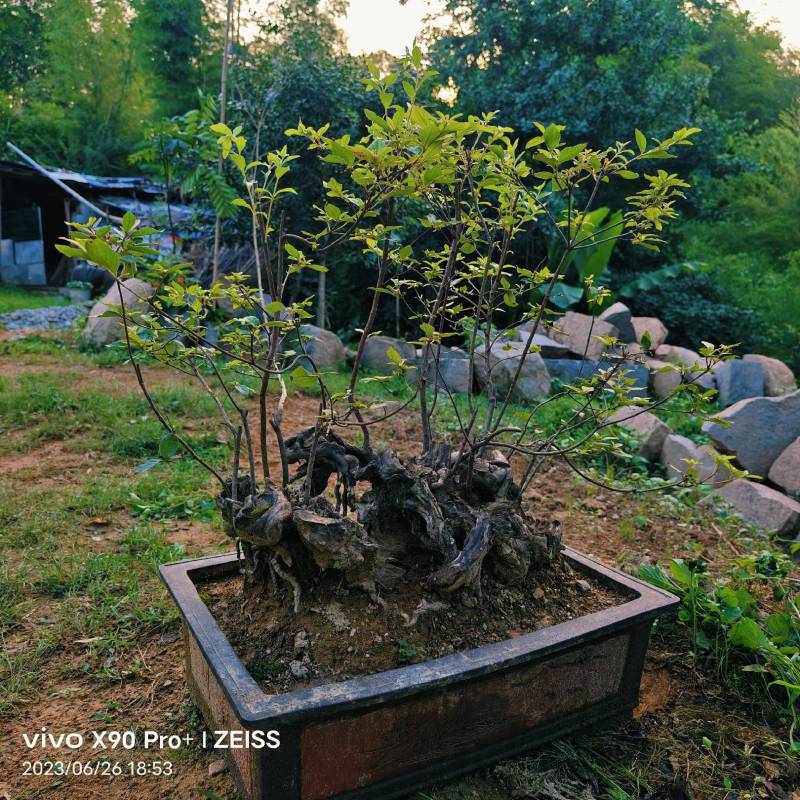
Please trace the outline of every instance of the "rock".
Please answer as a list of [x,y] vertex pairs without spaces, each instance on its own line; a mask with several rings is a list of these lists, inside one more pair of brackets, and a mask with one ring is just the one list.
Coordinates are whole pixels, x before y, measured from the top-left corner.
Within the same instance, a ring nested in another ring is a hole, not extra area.
[[689,349],[673,345],[661,344],[655,350],[655,357],[662,361],[688,368],[698,364],[702,366],[705,364],[705,360],[696,352]]
[[797,390],[797,384],[795,376],[791,369],[780,360],[766,356],[755,354],[747,354],[742,358],[746,361],[754,361],[762,364],[764,375],[764,394],[771,397],[783,395]]
[[436,384],[441,387],[446,387],[450,392],[467,393],[470,388],[470,378],[471,366],[468,356],[464,351],[441,347],[439,354],[439,362],[437,370],[432,353],[428,367],[427,376],[430,385]]
[[[609,369],[614,366],[613,362],[607,361],[595,361],[575,359],[559,359],[545,358],[544,362],[552,379],[557,379],[563,383],[573,383],[577,380],[589,378],[601,369]],[[630,363],[623,366],[622,371],[635,382],[628,391],[629,397],[647,397],[649,371],[645,365]]]
[[789,445],[800,436],[800,390],[790,394],[775,398],[759,397],[742,400],[721,412],[719,418],[731,423],[731,427],[724,427],[714,422],[708,422],[703,425],[703,431],[725,452],[734,454],[739,464],[747,470],[761,476],[766,476],[774,462]]
[[587,581],[582,579],[576,581],[575,584],[578,590],[586,594],[593,592],[591,584]]
[[311,371],[315,367],[319,370],[323,369],[338,368],[345,360],[345,349],[339,337],[332,332],[310,324],[301,326],[300,330],[304,340],[304,348],[310,360],[301,359],[302,366]]
[[672,394],[681,382],[681,375],[674,365],[667,362],[652,358],[645,358],[645,362],[649,370],[649,383],[652,394],[659,399],[663,399]]
[[688,460],[700,461],[697,445],[686,437],[676,434],[670,434],[665,437],[660,456],[660,461],[666,467],[667,478],[673,480],[683,478],[689,470]]
[[387,355],[390,348],[398,352],[402,358],[413,364],[416,357],[416,352],[414,346],[402,340],[380,335],[374,335],[367,339],[362,355],[361,366],[366,369],[382,374],[391,374],[396,370],[396,366]]
[[362,412],[365,419],[371,421],[380,420],[395,413],[401,408],[402,404],[400,401],[393,401],[389,400],[372,406]]
[[689,470],[688,460],[697,462],[694,466],[698,483],[716,486],[722,485],[730,480],[731,474],[728,469],[718,464],[714,458],[715,450],[708,445],[698,446],[688,438],[677,434],[671,434],[666,437],[661,453],[660,460],[666,468],[667,478],[671,480],[682,479]]
[[615,326],[606,321],[588,315],[569,311],[555,325],[547,328],[547,332],[550,338],[563,345],[575,356],[592,360],[601,360],[603,355],[609,349],[597,337],[618,337],[619,331]]
[[760,362],[735,359],[721,362],[715,369],[715,376],[718,392],[718,399],[721,406],[727,407],[747,398],[759,397],[764,395],[764,368]]
[[632,322],[636,336],[635,342],[640,342],[644,333],[649,332],[651,344],[651,349],[655,349],[666,342],[668,331],[660,319],[653,317],[632,317]]
[[223,759],[219,759],[210,763],[208,767],[208,777],[214,777],[224,773],[228,771],[228,767],[226,761]]
[[292,660],[289,664],[289,669],[292,676],[297,680],[304,680],[308,678],[309,674],[309,669],[301,660]]
[[301,630],[295,635],[294,642],[294,649],[295,653],[309,649],[309,641],[308,634],[305,630]]
[[627,406],[618,409],[608,420],[626,428],[638,437],[639,446],[635,454],[649,461],[654,461],[659,458],[666,438],[671,432],[668,426],[653,414],[633,406]]
[[217,307],[223,316],[227,319],[235,319],[251,315],[253,313],[250,309],[243,307],[239,307],[235,308],[232,301],[228,297],[224,297],[217,300]]
[[734,476],[728,467],[717,463],[714,456],[720,454],[710,445],[706,444],[700,446],[698,449],[700,463],[698,467],[698,476],[701,483],[714,486],[721,486],[731,481]]
[[715,389],[716,383],[712,370],[706,371],[706,360],[696,352],[690,349],[672,345],[662,344],[654,351],[657,360],[686,368],[696,366],[700,367],[690,373],[693,381],[705,389]]
[[770,468],[768,475],[769,479],[789,494],[795,496],[800,496],[800,437],[787,447],[777,458]]
[[0,328],[12,330],[46,329],[50,330],[71,328],[77,320],[86,314],[87,310],[86,303],[60,306],[49,306],[32,309],[21,309],[16,311],[0,314]]
[[[560,358],[569,356],[569,350],[566,345],[558,342],[543,333],[538,332],[533,336],[532,345],[539,347],[539,353],[544,358]],[[516,339],[524,343],[527,341],[533,322],[527,322],[520,325],[513,329]],[[540,331],[543,327],[544,326],[540,326]]]
[[[120,295],[117,284],[113,284],[103,297],[92,308],[82,335],[84,343],[99,347],[108,345],[121,339],[124,335],[124,326],[121,318],[114,316],[104,317],[100,315],[110,309],[112,305],[120,305]],[[122,300],[129,315],[133,315],[147,308],[145,300],[151,296],[154,290],[150,284],[136,278],[130,278],[122,282]]]
[[[525,352],[525,345],[517,342],[495,343],[490,352],[489,364],[496,392],[501,396],[506,395],[511,387],[514,375]],[[547,396],[550,390],[550,376],[539,353],[527,353],[516,389],[517,398],[530,399]],[[476,377],[480,386],[485,388],[488,383],[488,377],[484,345],[477,348],[474,362]]]
[[600,314],[599,319],[609,323],[616,327],[619,332],[618,337],[623,343],[632,343],[638,341],[635,329],[632,322],[632,315],[630,309],[623,303],[618,301],[612,305]]
[[728,504],[746,520],[768,530],[775,531],[781,536],[795,532],[800,525],[800,503],[769,487],[744,479],[738,479],[720,488],[701,501],[700,506],[717,508],[723,502]]

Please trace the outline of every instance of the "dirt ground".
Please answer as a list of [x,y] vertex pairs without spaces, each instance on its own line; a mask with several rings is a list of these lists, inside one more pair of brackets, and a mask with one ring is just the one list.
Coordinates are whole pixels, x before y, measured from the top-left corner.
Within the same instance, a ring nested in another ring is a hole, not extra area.
[[[129,655],[137,667],[102,681],[82,673],[89,641],[60,641],[55,652],[46,659],[39,679],[26,693],[25,702],[11,709],[0,722],[0,799],[47,798],[54,800],[192,800],[236,797],[231,779],[225,771],[215,774],[220,756],[195,744],[203,725],[189,701],[184,684],[182,643],[174,623],[139,639]],[[713,522],[699,523],[651,499],[614,496],[574,479],[563,467],[553,467],[531,487],[529,502],[537,515],[560,519],[566,543],[609,564],[680,555],[703,555],[711,560],[736,548]],[[129,474],[129,468],[104,452],[81,452],[67,440],[49,441],[26,452],[7,452],[0,457],[0,480],[10,487],[55,486],[68,491],[89,474]],[[136,730],[195,737],[174,750],[118,750],[106,755],[123,763],[170,761],[171,776],[126,774],[122,777],[23,775],[26,761],[47,760],[95,762],[99,752],[91,750],[92,732]],[[657,642],[651,652],[643,684],[641,703],[635,714],[641,732],[670,725],[673,714],[702,709],[703,695],[689,685],[697,677],[682,654],[668,643]],[[95,385],[113,393],[131,391],[135,384],[129,369],[50,364],[24,364],[5,357],[0,362],[0,376],[9,377],[25,372],[68,370],[72,380],[82,386]],[[122,510],[89,520],[79,529],[65,528],[62,535],[74,552],[89,554],[113,550],[132,519]],[[187,557],[226,551],[231,547],[224,534],[202,520],[172,520],[164,523],[168,542],[185,545]],[[2,643],[6,657],[13,656],[34,633],[48,627],[58,600],[40,597]],[[88,743],[75,751],[25,747],[22,736],[44,731],[82,734]],[[415,418],[403,414],[394,417],[385,438],[397,449],[408,452],[420,438]],[[311,422],[317,405],[312,397],[292,397],[287,407],[287,430],[297,429]],[[488,800],[479,782],[462,784],[447,797]],[[669,796],[690,798],[716,797],[711,792]],[[767,794],[761,796],[800,799],[800,794]]]

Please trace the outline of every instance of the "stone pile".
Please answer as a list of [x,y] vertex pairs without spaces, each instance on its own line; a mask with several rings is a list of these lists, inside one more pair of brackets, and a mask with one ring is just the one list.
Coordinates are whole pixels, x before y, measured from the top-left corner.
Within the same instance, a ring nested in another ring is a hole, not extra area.
[[11,312],[0,314],[0,327],[10,330],[62,330],[71,328],[77,320],[86,315],[88,309],[84,303],[58,306],[49,306],[33,309],[23,309]]
[[[721,363],[712,374],[698,376],[704,361],[695,351],[667,343],[669,331],[657,317],[633,317],[629,309],[618,301],[596,318],[569,311],[556,324],[545,327],[530,341],[538,350],[525,357],[516,389],[519,400],[532,400],[550,394],[552,382],[571,383],[614,364],[601,337],[615,337],[633,354],[641,354],[641,337],[649,336],[651,355],[641,355],[641,363],[624,366],[631,381],[630,396],[666,397],[680,383],[681,373],[668,369],[676,364],[706,389],[716,388],[724,411],[718,416],[727,424],[708,422],[702,429],[715,445],[701,445],[674,433],[652,413],[631,406],[618,410],[609,421],[627,428],[638,440],[637,456],[663,464],[669,477],[681,477],[694,461],[699,481],[715,488],[703,502],[711,507],[726,503],[750,521],[788,536],[800,531],[800,394],[793,372],[779,360],[755,353]],[[530,338],[531,322],[525,322],[508,331],[508,338],[493,345],[487,355],[482,343],[477,349],[473,376],[467,353],[456,347],[440,349],[438,364],[428,363],[427,381],[458,393],[485,388],[490,369],[499,395],[510,389]],[[412,344],[380,334],[369,338],[361,358],[364,369],[388,375],[396,370],[394,351],[411,366],[406,377],[415,381],[421,366],[421,354]],[[317,369],[336,369],[355,357],[332,332],[310,325],[302,326],[307,350]],[[83,306],[62,306],[1,315],[0,324],[9,328],[66,327],[86,311]],[[101,346],[121,338],[121,320],[101,314],[120,299],[114,286],[91,310],[83,340]],[[122,285],[129,310],[135,314],[152,290],[149,285],[133,278]],[[731,472],[714,458],[728,454],[738,466],[760,478],[730,480]]]
[[[766,528],[777,530],[781,535],[794,534],[800,529],[800,449],[800,391],[795,390],[783,395],[745,398],[732,405],[718,415],[723,424],[708,421],[702,429],[721,450],[734,456],[737,463],[744,469],[762,479],[766,479],[771,485],[748,479],[739,479],[719,489],[702,502],[715,507],[724,502],[731,506],[746,519]],[[773,371],[773,375],[782,375],[780,383],[769,386],[773,391],[790,386],[794,381],[787,376],[788,367],[778,362],[783,369]],[[742,363],[758,363],[753,359]]]

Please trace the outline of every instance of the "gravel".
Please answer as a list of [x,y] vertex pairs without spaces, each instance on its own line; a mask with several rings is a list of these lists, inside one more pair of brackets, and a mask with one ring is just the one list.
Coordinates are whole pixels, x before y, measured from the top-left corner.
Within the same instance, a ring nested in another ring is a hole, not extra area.
[[76,320],[87,314],[87,304],[73,304],[69,305],[43,307],[35,309],[26,309],[0,314],[0,326],[10,330],[33,329],[67,329],[72,327]]

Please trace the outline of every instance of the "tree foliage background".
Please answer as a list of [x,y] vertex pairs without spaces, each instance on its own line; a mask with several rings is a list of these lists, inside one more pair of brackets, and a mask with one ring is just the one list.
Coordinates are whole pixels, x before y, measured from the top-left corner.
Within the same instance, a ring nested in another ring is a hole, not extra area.
[[[768,352],[800,366],[800,235],[798,226],[800,142],[800,63],[774,30],[756,25],[729,0],[444,0],[447,24],[432,21],[421,38],[429,63],[439,74],[433,97],[465,114],[497,110],[497,120],[527,136],[536,122],[565,124],[567,138],[595,145],[632,138],[637,127],[657,136],[682,125],[702,127],[696,148],[686,148],[674,170],[690,175],[694,189],[681,208],[683,219],[666,252],[654,257],[617,247],[601,280],[615,290],[637,276],[686,259],[704,263],[707,271],[679,274],[629,300],[636,313],[658,313],[670,327],[672,341],[694,346],[701,339],[742,343],[742,350]],[[145,158],[132,165],[127,158],[154,127],[185,137],[180,118],[217,101],[225,12],[224,0],[0,0],[0,132],[45,163],[103,174],[149,169]],[[362,80],[367,74],[365,59],[349,55],[337,23],[347,0],[292,0],[252,4],[257,13],[235,0],[228,120],[241,125],[256,154],[285,145],[300,155],[301,186],[283,209],[293,224],[312,227],[324,171],[283,134],[299,120],[318,126],[329,120],[336,135],[360,136],[361,111],[368,103]],[[374,267],[359,252],[345,251],[331,256],[327,303],[329,327],[352,332],[365,313],[360,287],[367,286]],[[546,230],[539,239],[516,243],[515,258],[534,262],[546,253]],[[247,241],[247,223],[232,213],[223,226],[226,241]],[[319,287],[297,280],[296,295],[314,294]],[[386,307],[380,324],[388,331],[395,322]],[[179,159],[203,148],[178,147]],[[175,171],[192,172],[191,165],[176,162]],[[206,202],[199,180],[192,193]],[[186,175],[174,175],[176,192]],[[386,53],[372,58],[386,65]]]

